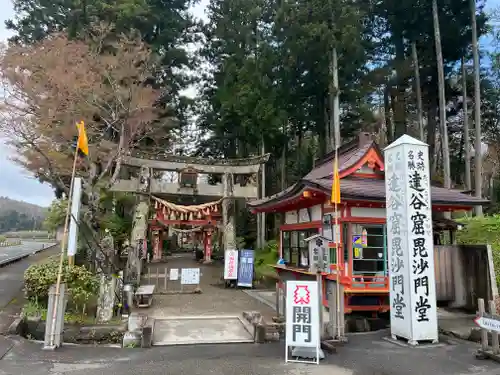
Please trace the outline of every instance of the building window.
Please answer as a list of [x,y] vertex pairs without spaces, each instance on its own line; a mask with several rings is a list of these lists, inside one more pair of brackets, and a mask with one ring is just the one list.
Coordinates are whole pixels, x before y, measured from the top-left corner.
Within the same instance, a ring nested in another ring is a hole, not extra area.
[[[349,247],[348,246],[349,241],[348,230],[348,224],[339,224],[341,229],[340,239],[342,242],[341,246],[342,246],[343,257],[344,258],[339,260],[340,265],[343,266],[345,262],[348,262]],[[330,260],[331,264],[336,264],[337,262],[336,256],[337,254],[337,250],[335,247],[331,247],[333,248],[330,248]],[[334,227],[333,225],[332,228]]]
[[318,234],[318,229],[312,229],[308,230],[300,230],[282,231],[282,247],[283,259],[288,266],[302,268],[309,268],[309,256],[308,245],[305,239],[313,235]]
[[387,262],[387,240],[386,225],[355,224],[351,224],[351,231],[350,238],[352,249],[352,254],[353,275],[382,276],[386,276],[388,271]]

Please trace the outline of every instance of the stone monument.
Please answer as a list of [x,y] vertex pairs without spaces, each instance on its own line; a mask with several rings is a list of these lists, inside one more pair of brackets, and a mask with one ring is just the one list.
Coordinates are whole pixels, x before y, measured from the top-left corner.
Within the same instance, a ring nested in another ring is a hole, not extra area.
[[431,193],[428,145],[407,135],[403,135],[384,150],[386,174],[385,173],[387,215],[388,251],[390,258],[390,304],[391,334],[393,339],[404,339],[411,345],[416,345],[422,342],[438,343],[437,309],[436,302]]

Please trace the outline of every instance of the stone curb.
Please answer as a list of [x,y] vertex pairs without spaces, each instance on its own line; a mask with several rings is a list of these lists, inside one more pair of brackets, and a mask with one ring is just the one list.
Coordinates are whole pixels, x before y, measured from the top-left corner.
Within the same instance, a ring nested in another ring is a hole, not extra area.
[[243,312],[243,318],[251,324],[254,328],[254,342],[257,343],[274,342],[280,340],[284,333],[285,326],[284,323],[266,322],[260,313],[256,311],[251,311],[249,312]]
[[151,348],[153,343],[154,329],[155,323],[155,319],[144,314],[134,312],[130,314],[128,322],[128,328],[123,337],[122,342],[122,348]]

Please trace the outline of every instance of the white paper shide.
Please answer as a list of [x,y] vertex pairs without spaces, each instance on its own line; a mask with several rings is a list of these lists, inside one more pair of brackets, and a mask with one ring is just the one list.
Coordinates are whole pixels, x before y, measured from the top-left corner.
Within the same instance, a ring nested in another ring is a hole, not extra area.
[[407,339],[410,344],[416,344],[420,341],[428,341],[437,342],[438,338],[434,267],[432,221],[432,209],[430,187],[428,148],[426,144],[406,135],[405,135],[386,148],[385,152],[388,249],[390,260],[389,272],[390,280],[391,336]]

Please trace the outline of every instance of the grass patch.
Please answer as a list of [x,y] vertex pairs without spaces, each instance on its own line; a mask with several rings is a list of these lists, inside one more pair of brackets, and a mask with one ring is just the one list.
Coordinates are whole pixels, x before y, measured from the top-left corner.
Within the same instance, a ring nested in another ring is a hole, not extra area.
[[[40,317],[42,321],[47,321],[47,308],[41,304],[32,301],[28,301],[23,307],[22,312],[23,316],[30,318]],[[66,312],[64,319],[65,323],[71,324],[86,325],[92,325],[103,324],[97,322],[97,320],[94,316],[90,316],[83,313]],[[114,317],[111,321],[104,323],[107,324],[117,324],[121,322],[121,317]]]
[[255,256],[255,271],[256,279],[260,280],[264,278],[271,278],[275,279],[279,276],[273,267],[269,266],[276,264],[279,258],[278,253],[278,245],[277,241],[273,240],[268,242],[265,247],[257,250]]

